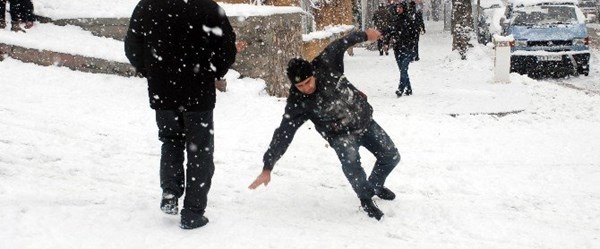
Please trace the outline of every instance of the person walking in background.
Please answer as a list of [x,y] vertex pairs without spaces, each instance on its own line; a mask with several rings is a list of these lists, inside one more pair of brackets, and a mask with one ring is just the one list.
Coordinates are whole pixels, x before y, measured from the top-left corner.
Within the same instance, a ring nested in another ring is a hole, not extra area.
[[416,47],[418,30],[415,19],[407,13],[407,4],[403,2],[395,5],[396,12],[393,16],[390,32],[386,35],[385,40],[387,44],[392,44],[396,61],[400,72],[399,86],[396,92],[397,97],[401,97],[403,95],[412,95],[412,88],[408,72],[409,65],[414,59],[416,55]]
[[418,61],[420,60],[419,53],[419,45],[420,35],[426,33],[425,28],[424,20],[422,10],[418,9],[416,4],[415,1],[410,1],[409,4],[409,13],[415,21],[416,26],[418,31],[416,34],[416,46],[415,51],[416,53],[414,61]]
[[[360,42],[377,40],[381,35],[377,30],[369,29],[365,31],[353,32],[329,44],[315,59],[310,62],[300,58],[294,58],[289,61],[287,69],[287,75],[292,84],[287,101],[284,114],[279,127],[275,131],[269,146],[263,157],[263,170],[248,188],[254,189],[263,184],[266,186],[270,181],[272,169],[278,160],[283,156],[300,126],[308,120],[313,122],[316,129],[335,151],[342,165],[342,169],[347,179],[360,200],[362,208],[369,216],[379,220],[384,214],[373,202],[372,197],[376,195],[383,200],[392,200],[396,197],[393,192],[384,186],[386,179],[400,160],[400,155],[393,142],[386,132],[374,121],[372,115],[373,111],[372,106],[368,103],[366,95],[349,82],[344,75],[343,57],[346,49]],[[365,147],[378,159],[368,179],[361,165],[359,150],[360,145]]]
[[391,13],[382,2],[378,8],[378,10],[374,12],[372,20],[373,20],[374,25],[378,31],[382,33],[382,37],[377,40],[377,46],[380,56],[384,55],[382,54],[388,55],[389,45],[384,43],[383,35],[384,36],[389,32],[389,28],[391,20]]
[[[224,11],[218,4],[211,0],[170,1],[166,0],[141,0],[134,9],[125,41],[125,54],[140,75],[147,78],[150,107],[155,110],[159,139],[162,143],[160,165],[160,185],[163,191],[160,207],[163,212],[174,215],[178,213],[178,200],[185,192],[180,227],[184,229],[191,229],[204,226],[210,221],[204,216],[214,168],[213,156],[214,150],[214,140],[213,111],[216,101],[215,82],[221,80],[235,60],[236,54],[236,36]],[[184,150],[187,154],[187,163],[184,172]]]

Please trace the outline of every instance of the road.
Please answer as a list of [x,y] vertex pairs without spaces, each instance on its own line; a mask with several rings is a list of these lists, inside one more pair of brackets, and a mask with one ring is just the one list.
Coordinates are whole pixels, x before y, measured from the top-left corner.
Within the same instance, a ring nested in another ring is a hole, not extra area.
[[575,77],[571,77],[555,79],[544,79],[550,82],[567,87],[583,91],[589,94],[596,95],[600,95],[600,23],[593,23],[587,25],[588,29],[588,33],[592,41],[591,46],[590,71],[589,76],[580,75]]
[[588,33],[592,41],[592,43],[591,45],[594,49],[599,50],[600,50],[600,23],[593,23],[587,25],[588,29]]

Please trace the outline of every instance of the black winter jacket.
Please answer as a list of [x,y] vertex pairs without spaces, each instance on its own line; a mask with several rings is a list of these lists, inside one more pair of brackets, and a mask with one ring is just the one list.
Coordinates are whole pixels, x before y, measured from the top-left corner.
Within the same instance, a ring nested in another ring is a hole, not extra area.
[[136,7],[133,12],[125,41],[125,53],[136,70],[148,79],[150,104],[153,109],[168,110],[181,109],[189,111],[205,111],[214,109],[216,99],[215,86],[215,80],[224,76],[235,60],[236,51],[235,42],[236,36],[223,9],[212,0],[141,0]]
[[333,42],[318,56],[311,63],[315,72],[317,90],[309,95],[303,94],[295,86],[291,87],[284,114],[280,125],[275,131],[270,145],[263,158],[264,168],[270,170],[286,151],[292,140],[297,130],[305,121],[310,120],[314,123],[316,129],[326,140],[342,134],[351,134],[360,135],[368,128],[372,120],[373,109],[367,101],[367,97],[349,82],[343,74],[344,70],[343,59],[345,51],[350,47],[356,44],[367,40],[367,34],[361,31],[352,33]]
[[417,46],[420,28],[417,24],[416,16],[411,14],[404,8],[405,12],[401,14],[394,12],[392,20],[392,24],[390,26],[390,31],[385,35],[384,40],[389,44],[393,44],[394,51],[398,51],[402,52],[407,51],[415,51]]

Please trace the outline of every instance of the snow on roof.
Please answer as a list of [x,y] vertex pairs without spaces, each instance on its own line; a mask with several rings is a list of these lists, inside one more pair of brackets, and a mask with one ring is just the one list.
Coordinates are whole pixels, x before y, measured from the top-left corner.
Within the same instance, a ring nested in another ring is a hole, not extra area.
[[544,3],[563,4],[569,4],[576,5],[578,2],[578,0],[509,0],[508,2],[509,4],[518,5],[535,5]]
[[489,8],[494,5],[504,6],[504,4],[502,0],[481,0],[480,2],[480,6],[483,8]]

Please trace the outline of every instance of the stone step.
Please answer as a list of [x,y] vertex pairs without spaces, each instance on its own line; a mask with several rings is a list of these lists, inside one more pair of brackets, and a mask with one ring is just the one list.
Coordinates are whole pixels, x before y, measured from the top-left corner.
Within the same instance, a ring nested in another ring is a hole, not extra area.
[[123,76],[135,76],[135,69],[128,63],[117,62],[104,59],[95,58],[86,56],[63,53],[46,50],[35,49],[23,47],[22,46],[0,43],[0,62],[3,58],[3,54],[21,61],[40,65],[66,67],[78,71],[96,73],[113,74]]
[[57,25],[63,26],[70,25],[79,26],[85,30],[90,31],[93,35],[101,37],[107,37],[123,41],[125,37],[127,30],[129,22],[129,18],[79,18],[75,19],[64,19],[54,20],[53,23]]
[[131,76],[135,74],[135,70],[129,63],[124,54],[123,42],[110,38],[96,36],[91,32],[79,27],[71,26],[60,26],[49,23],[47,24],[40,24],[29,30],[25,34],[21,32],[17,33],[6,30],[0,30],[0,53],[25,62],[29,62],[41,65],[47,65],[61,66],[76,70],[85,72],[114,74],[124,76]]

